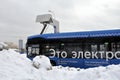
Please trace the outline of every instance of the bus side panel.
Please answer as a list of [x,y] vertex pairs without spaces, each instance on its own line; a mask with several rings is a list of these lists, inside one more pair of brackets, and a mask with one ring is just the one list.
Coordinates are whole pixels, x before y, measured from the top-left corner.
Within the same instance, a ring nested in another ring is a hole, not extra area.
[[57,60],[58,65],[62,65],[66,67],[66,66],[73,67],[73,66],[77,68],[84,68],[84,60],[82,59],[78,59],[66,58],[61,58]]
[[106,66],[110,64],[110,61],[105,59],[84,59],[84,68],[96,67],[101,66]]
[[120,59],[111,59],[110,62],[110,64],[120,64]]
[[67,58],[57,58],[53,57],[55,58],[50,58],[50,60],[52,60],[56,62],[56,66],[63,65],[61,66],[68,67],[66,66],[79,68],[84,68],[84,60],[83,59],[79,59]]

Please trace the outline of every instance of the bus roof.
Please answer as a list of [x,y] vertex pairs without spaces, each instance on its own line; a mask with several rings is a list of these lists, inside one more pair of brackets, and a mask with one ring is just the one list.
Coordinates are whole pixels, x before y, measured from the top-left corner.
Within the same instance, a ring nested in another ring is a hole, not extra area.
[[84,38],[97,37],[107,37],[120,36],[120,29],[115,29],[117,30],[104,30],[96,31],[92,31],[78,32],[72,32],[64,33],[60,33],[52,34],[54,33],[50,34],[44,34],[40,35],[39,33],[39,35],[29,36],[28,39],[40,38],[47,39],[59,39],[64,38],[62,39],[67,38]]

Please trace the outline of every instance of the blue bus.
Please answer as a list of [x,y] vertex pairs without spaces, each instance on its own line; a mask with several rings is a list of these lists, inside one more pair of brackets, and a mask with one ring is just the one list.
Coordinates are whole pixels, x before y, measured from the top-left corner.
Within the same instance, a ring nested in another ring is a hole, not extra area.
[[28,58],[32,60],[35,56],[40,55],[44,55],[48,57],[49,57],[51,64],[55,66],[61,65],[63,66],[67,66],[79,68],[87,68],[101,66],[106,66],[112,64],[120,64],[120,29],[115,29],[117,30],[108,30],[94,31],[76,32],[60,33],[52,34],[42,34],[31,36],[28,37],[26,45],[27,55]]

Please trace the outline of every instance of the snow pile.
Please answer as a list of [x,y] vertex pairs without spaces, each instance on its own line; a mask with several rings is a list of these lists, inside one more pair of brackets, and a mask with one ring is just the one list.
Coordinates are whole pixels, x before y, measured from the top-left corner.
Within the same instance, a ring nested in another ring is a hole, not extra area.
[[20,54],[12,50],[4,50],[0,52],[0,80],[23,80],[31,78],[30,79],[34,76],[29,75],[32,73],[33,69],[31,65],[31,61],[27,59],[24,55],[20,55]]
[[41,55],[40,56],[36,56],[33,60],[33,66],[37,68],[37,69],[41,68],[49,70],[53,69],[52,68],[52,66],[48,57]]
[[[105,67],[92,68],[86,69],[72,68],[68,67],[64,67],[60,66],[52,67],[52,70],[46,70],[45,68],[51,67],[50,66],[49,59],[44,56],[36,57],[32,63],[30,60],[26,58],[25,54],[20,54],[16,52],[15,51],[10,49],[11,50],[6,50],[0,51],[0,80],[61,80],[59,79],[66,80],[120,80],[120,65],[112,65]],[[33,66],[33,62],[37,63],[39,68],[38,69],[34,67]]]

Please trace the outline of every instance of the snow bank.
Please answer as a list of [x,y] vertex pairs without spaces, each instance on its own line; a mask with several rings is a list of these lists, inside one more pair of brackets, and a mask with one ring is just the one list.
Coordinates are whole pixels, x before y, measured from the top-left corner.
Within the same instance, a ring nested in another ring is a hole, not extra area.
[[29,75],[32,73],[33,68],[31,66],[31,61],[26,58],[25,56],[21,55],[18,53],[12,50],[4,50],[0,52],[0,80],[22,80],[29,79],[30,77],[30,80],[32,76]]
[[52,70],[47,70],[42,68],[47,66],[46,65],[48,66],[48,64],[44,62],[47,61],[48,61],[49,64],[48,58],[44,57],[40,58],[38,57],[34,60],[36,61],[41,60],[40,62],[41,64],[45,63],[45,65],[39,67],[39,69],[37,69],[32,65],[32,61],[30,61],[30,60],[26,58],[25,54],[20,54],[16,52],[13,50],[2,50],[4,51],[0,51],[0,80],[61,80],[59,79],[66,80],[120,80],[120,65],[112,65],[105,67],[92,68],[86,69],[72,68],[68,67],[64,67],[60,66],[52,67]]

